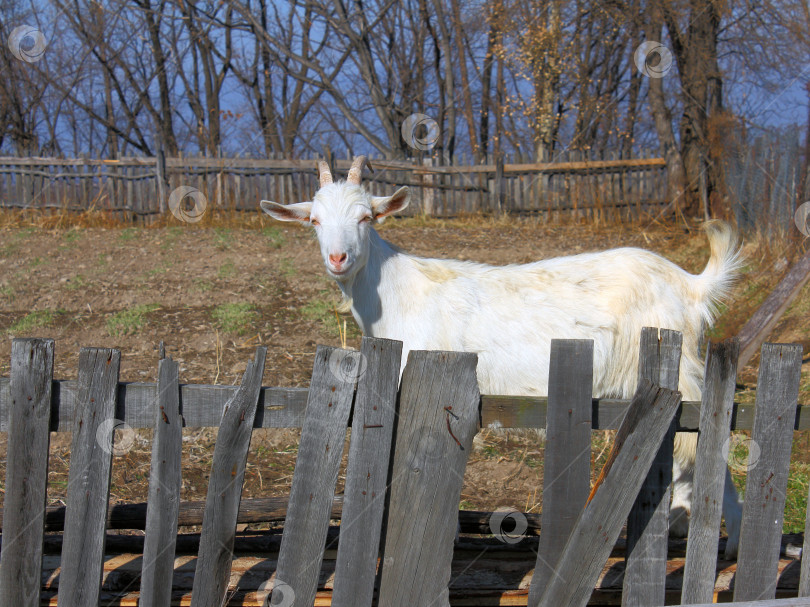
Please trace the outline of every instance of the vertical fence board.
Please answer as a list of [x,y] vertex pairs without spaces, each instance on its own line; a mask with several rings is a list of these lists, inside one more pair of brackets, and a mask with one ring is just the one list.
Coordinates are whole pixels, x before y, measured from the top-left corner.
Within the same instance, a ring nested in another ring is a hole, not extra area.
[[16,339],[12,342],[11,365],[11,405],[7,448],[5,493],[3,507],[3,538],[0,562],[0,604],[24,607],[38,607],[40,602],[41,571],[49,444],[49,428],[51,408],[51,389],[53,376],[54,342],[49,339]]
[[758,380],[753,432],[749,454],[759,450],[758,460],[749,457],[737,569],[735,580],[734,601],[775,599],[777,572],[792,440],[802,363],[802,346],[797,345],[763,344]]
[[312,605],[315,599],[332,504],[354,392],[356,378],[360,368],[360,353],[319,346],[316,355],[285,522],[271,604],[294,604],[289,600],[294,597],[295,605]]
[[239,510],[247,456],[266,357],[266,347],[258,347],[253,361],[249,362],[239,389],[225,405],[217,437],[207,495],[192,591],[191,607],[219,607],[224,604],[230,575],[236,523]]
[[354,408],[350,448],[344,495],[344,501],[332,599],[332,605],[336,607],[363,607],[372,605],[377,559],[379,554],[389,457],[391,452],[402,347],[402,342],[364,337],[361,349],[361,374]]
[[540,603],[541,607],[584,607],[590,598],[595,584],[611,552],[639,490],[680,403],[680,393],[657,387],[646,379],[641,382],[616,436],[613,448],[603,471],[604,481],[596,487],[594,495],[581,514],[558,562],[555,575],[550,579]]
[[120,351],[98,348],[83,348],[79,356],[77,409],[74,417],[67,497],[58,600],[59,605],[69,607],[77,605],[98,605],[100,593],[104,552],[106,517],[110,486],[115,422],[114,418],[120,362]]
[[[670,486],[672,478],[673,449],[675,428],[674,421],[663,437],[660,447],[628,518],[627,527],[627,554],[622,599],[622,605],[627,606],[651,607],[657,605],[664,605],[667,550]],[[663,329],[657,329],[646,327],[642,330],[639,365],[639,376],[671,390],[677,390],[682,336],[679,332]]]
[[806,597],[810,596],[810,495],[809,493],[807,503],[809,507],[806,510],[806,519],[802,552],[803,558],[801,559],[800,582],[799,580],[798,597]]
[[700,416],[700,438],[698,442],[693,485],[693,495],[681,603],[686,604],[695,604],[711,602],[714,594],[719,537],[726,470],[726,459],[723,455],[723,445],[728,443],[736,381],[739,340],[735,338],[718,344],[711,343],[708,349],[705,367],[705,378]]
[[447,605],[454,539],[457,527],[458,508],[466,463],[480,419],[480,397],[475,372],[478,357],[472,353],[411,351],[402,380],[391,481],[379,596],[379,604],[388,607],[423,605]]
[[152,454],[146,522],[146,528],[139,602],[139,607],[164,607],[170,604],[181,486],[182,421],[179,403],[178,362],[164,358],[159,363],[157,393],[155,412],[156,418],[152,449]]
[[593,340],[564,340],[554,339],[551,343],[548,404],[544,468],[543,504],[541,532],[536,564],[529,592],[528,605],[537,605],[551,577],[555,576],[555,567],[590,492],[591,419],[592,409],[593,361]]

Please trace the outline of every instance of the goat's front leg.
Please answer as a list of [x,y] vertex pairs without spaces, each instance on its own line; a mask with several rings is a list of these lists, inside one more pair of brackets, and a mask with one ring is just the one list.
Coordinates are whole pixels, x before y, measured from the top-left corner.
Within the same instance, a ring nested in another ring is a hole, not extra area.
[[739,543],[742,513],[742,503],[739,497],[735,486],[731,477],[730,470],[726,468],[723,503],[723,512],[728,538],[724,554],[725,559],[734,559],[737,555]]
[[676,454],[673,460],[673,495],[669,520],[669,534],[674,537],[686,537],[689,529],[689,516],[691,509],[694,465],[685,464]]
[[[670,535],[677,537],[686,537],[689,529],[689,515],[691,511],[694,466],[682,463],[676,456],[673,463],[673,497],[670,512]],[[726,468],[722,509],[728,538],[724,554],[725,559],[735,559],[738,550],[742,513],[742,505],[728,468]]]

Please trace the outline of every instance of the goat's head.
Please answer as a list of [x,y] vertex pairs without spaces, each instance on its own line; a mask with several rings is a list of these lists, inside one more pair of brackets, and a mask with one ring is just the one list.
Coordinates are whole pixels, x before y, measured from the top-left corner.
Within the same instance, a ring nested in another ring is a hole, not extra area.
[[319,162],[320,186],[312,201],[285,205],[268,201],[261,201],[261,209],[279,221],[293,221],[314,226],[327,272],[334,278],[341,281],[352,279],[368,260],[369,250],[369,231],[373,223],[382,221],[388,216],[405,208],[410,200],[409,187],[402,187],[389,197],[372,197],[361,184],[361,174],[366,163],[366,156],[360,156],[354,159],[346,181],[333,182],[332,175],[326,162]]

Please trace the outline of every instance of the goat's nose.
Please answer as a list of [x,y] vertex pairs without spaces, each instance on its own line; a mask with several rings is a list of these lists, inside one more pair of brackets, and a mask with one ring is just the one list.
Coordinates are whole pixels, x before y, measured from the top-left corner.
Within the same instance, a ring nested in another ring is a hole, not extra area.
[[344,251],[343,253],[333,254],[329,254],[329,261],[333,266],[338,267],[344,264],[347,259],[347,255]]

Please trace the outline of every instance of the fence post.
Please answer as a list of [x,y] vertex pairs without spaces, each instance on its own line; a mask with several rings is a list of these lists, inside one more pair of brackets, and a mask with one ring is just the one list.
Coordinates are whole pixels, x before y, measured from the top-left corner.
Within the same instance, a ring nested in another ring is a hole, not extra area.
[[499,152],[496,157],[495,188],[495,200],[496,204],[495,211],[499,216],[505,209],[506,197],[504,175],[504,152]]
[[402,347],[402,342],[363,336],[360,355],[360,376],[355,400],[344,495],[344,500],[332,598],[332,605],[336,607],[370,607],[372,603],[381,536],[389,461],[393,439]]
[[347,423],[352,405],[357,376],[360,370],[360,353],[322,346],[318,346],[316,353],[299,447],[294,472],[270,605],[314,605],[336,483],[344,447]]
[[[622,606],[650,607],[664,604],[668,538],[668,529],[670,486],[672,480],[673,448],[676,422],[672,421],[661,442],[660,447],[637,497],[627,521],[627,555],[622,597]],[[682,336],[679,332],[664,329],[660,329],[646,327],[642,329],[639,361],[639,376],[671,390],[677,390],[678,383]]]
[[181,489],[182,416],[180,411],[178,363],[170,359],[164,358],[165,350],[161,341],[161,358],[158,368],[158,379],[154,411],[155,423],[150,473],[148,503],[145,525],[146,533],[140,591],[139,607],[157,607],[170,604]]
[[162,215],[167,211],[167,198],[168,184],[166,180],[166,167],[165,152],[162,147],[157,150],[156,163],[156,171],[157,191],[159,210]]
[[480,395],[475,374],[477,355],[471,353],[411,351],[402,379],[388,503],[387,524],[380,578],[379,604],[388,607],[409,607],[417,605],[447,605],[454,537],[457,528],[458,508],[466,463],[479,422]]
[[24,607],[36,607],[40,606],[41,574],[46,493],[53,370],[54,341],[49,339],[15,339],[12,343],[11,382],[11,400],[13,404],[9,412],[5,497],[2,520],[3,528],[2,558],[0,562],[0,604]]
[[73,424],[71,454],[67,493],[67,505],[61,557],[61,569],[59,589],[59,605],[98,605],[100,596],[106,532],[106,515],[109,498],[118,382],[121,353],[117,350],[95,348],[82,348],[79,358],[78,395]]
[[242,382],[236,393],[225,405],[217,438],[208,488],[192,591],[191,607],[218,607],[224,604],[229,584],[236,525],[241,497],[247,457],[260,391],[266,356],[266,347],[259,346],[256,351],[254,360],[248,363]]
[[[423,209],[423,214],[427,216],[433,216],[435,213],[435,203],[434,176],[432,173],[425,173],[422,175]],[[432,167],[433,163],[432,158],[427,157],[422,160],[423,166]]]
[[[735,578],[734,601],[775,599],[781,536],[793,433],[795,421],[802,362],[802,345],[764,344],[762,351],[758,380],[752,439],[749,443],[749,456],[738,560],[737,574]],[[751,457],[755,450],[759,450],[758,459]]]
[[552,339],[549,378],[541,533],[534,573],[529,591],[528,606],[538,606],[544,590],[555,573],[554,569],[583,507],[586,503],[590,489],[591,428],[593,372],[593,340],[568,340]]
[[705,379],[700,417],[700,438],[698,442],[693,485],[693,493],[681,603],[692,604],[711,602],[714,594],[721,515],[725,481],[727,473],[726,458],[722,456],[724,442],[728,446],[732,410],[736,383],[739,340],[734,338],[718,344],[710,344],[705,362]]

